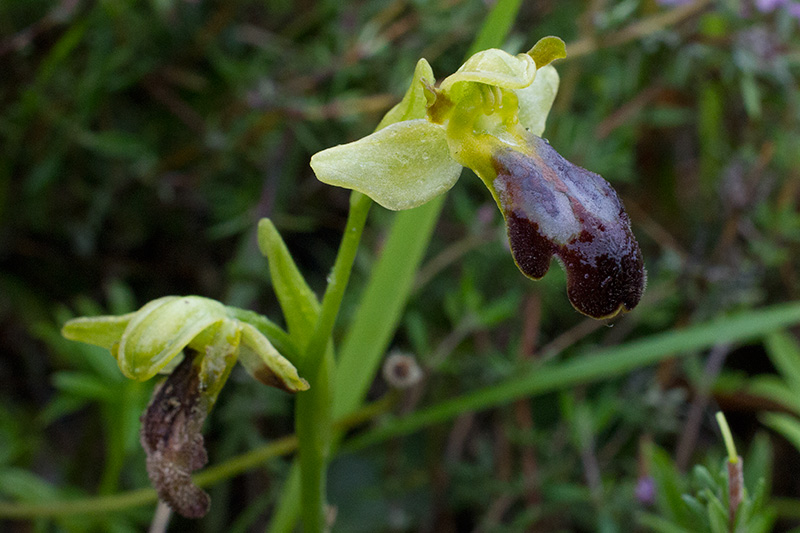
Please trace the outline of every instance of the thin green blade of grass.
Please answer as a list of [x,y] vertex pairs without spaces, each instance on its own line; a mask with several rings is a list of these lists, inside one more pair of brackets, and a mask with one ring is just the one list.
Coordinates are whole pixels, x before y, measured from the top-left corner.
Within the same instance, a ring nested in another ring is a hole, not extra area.
[[409,434],[422,428],[448,420],[466,411],[482,410],[520,398],[533,396],[614,377],[691,351],[707,348],[721,342],[729,343],[745,341],[800,322],[800,303],[795,302],[742,313],[689,327],[680,331],[671,331],[621,345],[584,354],[559,364],[533,367],[521,376],[453,398],[407,416],[389,422],[348,442],[347,449],[352,450],[378,443],[392,437]]
[[470,57],[476,53],[489,48],[496,48],[500,47],[511,29],[521,6],[522,0],[500,0],[489,14],[469,50],[466,57]]
[[767,337],[766,342],[767,354],[780,373],[786,380],[790,388],[794,390],[800,390],[800,347],[794,339],[787,332],[775,332]]
[[762,422],[769,427],[783,436],[800,452],[800,421],[795,416],[779,413],[766,413],[761,416]]

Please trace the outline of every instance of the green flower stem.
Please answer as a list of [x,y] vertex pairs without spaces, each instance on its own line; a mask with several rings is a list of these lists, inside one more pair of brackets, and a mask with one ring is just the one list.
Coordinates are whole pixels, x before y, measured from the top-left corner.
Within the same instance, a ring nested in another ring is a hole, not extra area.
[[[151,504],[157,501],[157,494],[151,487],[111,495],[70,500],[39,503],[20,503],[0,502],[0,519],[26,519],[70,516],[86,514],[99,515]],[[193,476],[194,482],[201,487],[207,487],[263,465],[268,460],[294,452],[298,446],[298,439],[296,435],[288,435],[204,470]],[[388,394],[379,400],[368,405],[346,417],[336,420],[332,426],[334,430],[343,431],[360,425],[389,411],[397,399],[396,395]]]
[[295,427],[299,442],[299,457],[301,488],[301,514],[304,531],[308,533],[322,533],[325,529],[325,507],[326,471],[329,455],[331,435],[330,427],[332,415],[330,405],[332,390],[330,380],[333,363],[332,350],[327,350],[315,373],[301,371],[310,385],[310,389],[297,397],[295,407]]
[[350,209],[344,235],[329,280],[315,328],[302,358],[298,363],[298,369],[311,385],[309,390],[298,396],[296,404],[296,429],[299,440],[299,457],[301,476],[302,521],[305,533],[320,533],[326,529],[325,506],[326,473],[331,441],[334,363],[331,336],[349,278],[362,233],[372,202],[370,198],[358,192],[352,192],[350,199]]
[[308,343],[304,357],[301,363],[306,371],[318,366],[329,342],[337,315],[347,286],[355,257],[363,230],[372,202],[370,198],[360,193],[353,191],[350,198],[350,209],[344,236],[341,243],[333,269],[328,279],[328,283],[314,333]]

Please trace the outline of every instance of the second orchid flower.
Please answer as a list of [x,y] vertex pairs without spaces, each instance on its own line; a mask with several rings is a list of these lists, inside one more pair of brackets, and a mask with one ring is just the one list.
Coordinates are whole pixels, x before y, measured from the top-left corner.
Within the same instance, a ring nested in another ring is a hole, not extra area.
[[312,157],[311,165],[319,180],[329,184],[358,190],[390,210],[414,208],[451,189],[465,166],[473,170],[488,188],[505,218],[512,254],[522,273],[537,280],[546,274],[553,256],[557,257],[567,273],[567,293],[575,309],[593,318],[609,318],[634,308],[641,298],[646,280],[642,256],[627,215],[615,190],[600,176],[570,163],[540,137],[558,88],[558,75],[550,62],[566,56],[564,42],[555,37],[544,37],[527,53],[514,56],[498,49],[485,50],[469,58],[455,73],[444,79],[437,89],[430,65],[423,58],[418,62],[412,82],[403,100],[386,114],[376,132],[360,140],[321,151]]

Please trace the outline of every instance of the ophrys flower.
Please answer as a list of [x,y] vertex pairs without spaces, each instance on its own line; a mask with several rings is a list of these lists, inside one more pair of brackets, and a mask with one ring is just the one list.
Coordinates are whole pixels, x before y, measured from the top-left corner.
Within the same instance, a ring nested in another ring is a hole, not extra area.
[[308,390],[308,383],[299,376],[294,366],[277,351],[266,337],[253,325],[238,319],[235,310],[213,300],[196,296],[167,296],[150,302],[134,313],[118,316],[84,317],[71,320],[64,325],[62,333],[66,338],[104,347],[113,354],[124,376],[140,381],[148,380],[160,372],[170,371],[168,378],[155,391],[149,406],[142,417],[141,442],[146,453],[148,474],[161,499],[182,515],[194,518],[202,516],[207,512],[210,502],[208,495],[191,482],[191,473],[206,464],[207,457],[201,432],[203,423],[234,366],[237,359],[253,377],[263,383],[291,392]]
[[437,87],[430,65],[423,58],[418,62],[412,82],[402,101],[385,115],[376,132],[358,141],[324,150],[312,157],[311,165],[321,182],[362,191],[384,207],[395,210],[414,208],[451,188],[465,166],[473,170],[490,190],[506,221],[513,256],[522,273],[536,280],[546,274],[554,254],[567,271],[567,290],[570,301],[578,311],[595,318],[608,318],[633,308],[641,298],[646,278],[641,253],[618,195],[602,177],[570,163],[540,137],[558,88],[558,76],[550,61],[565,56],[565,46],[559,38],[549,37],[540,40],[528,53],[515,56],[493,48],[473,56]]

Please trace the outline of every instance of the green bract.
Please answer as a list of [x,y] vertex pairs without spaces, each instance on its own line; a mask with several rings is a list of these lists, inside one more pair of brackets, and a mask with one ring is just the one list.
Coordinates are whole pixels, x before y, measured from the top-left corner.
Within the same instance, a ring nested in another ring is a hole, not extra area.
[[416,207],[451,188],[464,166],[473,170],[487,186],[505,218],[513,257],[522,272],[535,280],[543,277],[555,255],[567,271],[567,293],[576,310],[595,318],[608,318],[633,308],[641,298],[646,279],[641,253],[620,200],[613,188],[600,176],[570,163],[558,154],[541,136],[560,81],[550,62],[565,56],[565,44],[556,37],[545,37],[527,53],[514,56],[496,48],[477,53],[437,87],[430,67],[424,59],[418,62],[411,85],[402,101],[385,115],[376,132],[360,140],[319,152],[311,158],[311,167],[322,182],[361,191],[386,208],[396,210]]

